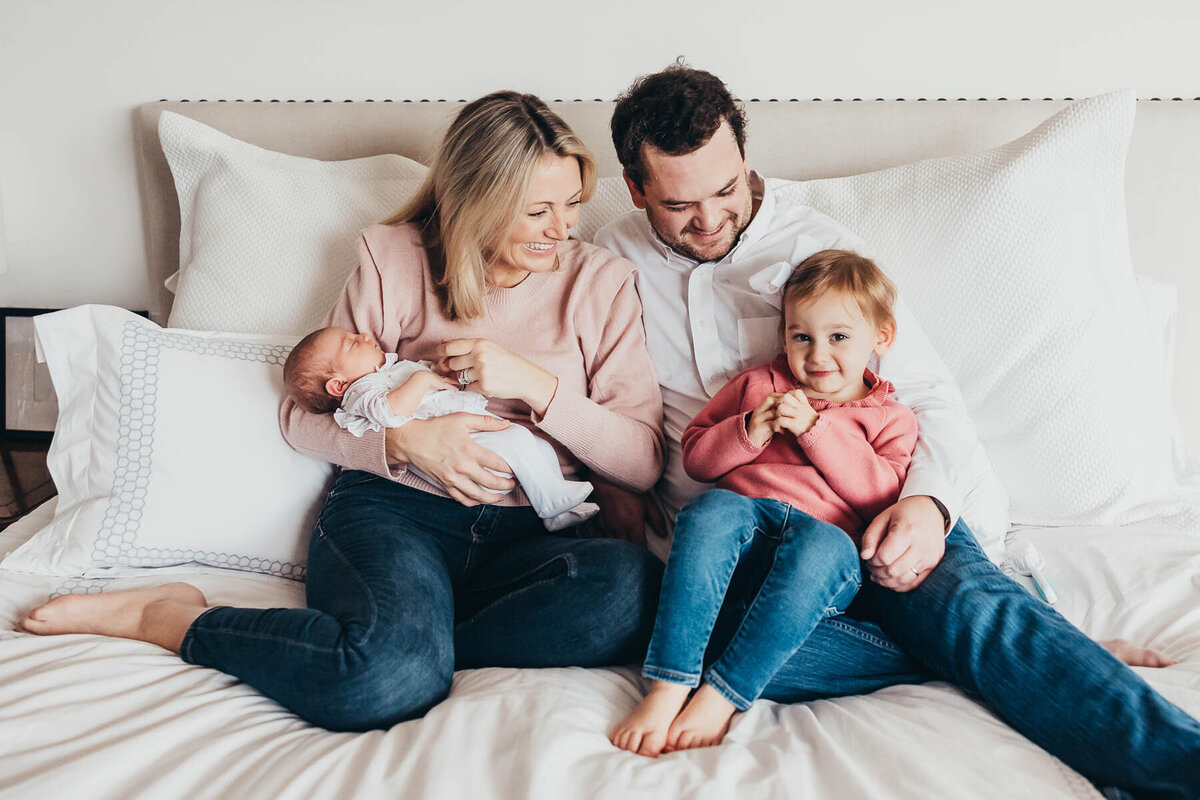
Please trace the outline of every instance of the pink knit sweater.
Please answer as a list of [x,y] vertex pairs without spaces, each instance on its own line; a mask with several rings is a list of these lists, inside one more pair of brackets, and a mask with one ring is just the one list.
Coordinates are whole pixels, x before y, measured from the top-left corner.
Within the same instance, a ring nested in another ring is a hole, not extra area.
[[[542,367],[558,377],[558,387],[544,417],[537,417],[523,401],[492,399],[488,411],[526,427],[555,447],[566,476],[580,476],[586,468],[617,484],[642,492],[656,482],[664,463],[660,392],[646,348],[634,267],[630,262],[595,246],[572,239],[559,245],[559,271],[531,274],[515,288],[490,288],[485,299],[486,315],[470,322],[451,322],[443,316],[418,229],[413,225],[374,226],[363,231],[358,266],[324,324],[372,334],[381,348],[409,360],[429,359],[435,346],[450,338],[487,338]],[[445,494],[406,469],[406,464],[386,464],[384,432],[370,432],[359,439],[336,425],[331,415],[312,415],[285,399],[279,416],[284,437],[294,449],[352,469],[365,470],[435,494]],[[496,502],[501,505],[528,504],[522,492],[516,491]]]
[[718,487],[756,498],[771,498],[783,501],[817,518],[832,523],[858,539],[873,518],[897,500],[917,439],[917,422],[911,410],[888,398],[894,387],[867,371],[864,377],[871,390],[862,400],[840,403],[808,398],[818,417],[811,430],[798,437],[782,431],[759,448],[747,437],[747,417],[771,392],[788,392],[799,387],[782,355],[770,364],[750,368],[733,378],[706,404],[681,437],[685,470],[695,480],[716,483]]

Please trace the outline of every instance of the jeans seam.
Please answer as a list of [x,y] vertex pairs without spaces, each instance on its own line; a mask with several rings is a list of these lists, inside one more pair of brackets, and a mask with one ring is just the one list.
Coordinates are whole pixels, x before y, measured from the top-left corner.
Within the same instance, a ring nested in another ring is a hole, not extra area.
[[360,586],[369,605],[370,611],[370,619],[360,641],[365,641],[373,631],[378,619],[378,608],[372,592],[368,584],[362,578],[358,571],[351,563],[337,546],[331,537],[326,535],[319,519],[317,525],[317,531],[320,536],[330,548],[332,552],[352,574],[354,579]]
[[839,614],[824,620],[825,624],[834,625],[840,628],[845,632],[850,633],[876,646],[881,647],[896,652],[903,652],[901,648],[888,638],[875,635],[863,630],[858,626],[843,621],[837,618],[845,616],[844,614]]
[[[454,631],[458,632],[477,620],[488,611],[501,605],[531,589],[556,580],[564,576],[552,576],[533,582],[501,597],[480,609],[469,618],[454,626]],[[514,582],[519,580],[559,560],[566,562],[567,568],[565,576],[569,579],[574,579],[578,573],[577,562],[573,554],[568,552],[560,555],[515,579]]]

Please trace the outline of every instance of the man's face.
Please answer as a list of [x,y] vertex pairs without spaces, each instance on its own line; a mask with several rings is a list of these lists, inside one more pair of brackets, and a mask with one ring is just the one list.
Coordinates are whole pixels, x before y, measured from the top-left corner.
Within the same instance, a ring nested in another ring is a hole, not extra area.
[[748,169],[729,124],[724,121],[708,142],[693,152],[673,157],[649,145],[643,145],[645,179],[640,190],[626,177],[634,205],[645,210],[653,228],[663,242],[680,254],[702,262],[719,260],[730,251],[751,220],[753,211]]

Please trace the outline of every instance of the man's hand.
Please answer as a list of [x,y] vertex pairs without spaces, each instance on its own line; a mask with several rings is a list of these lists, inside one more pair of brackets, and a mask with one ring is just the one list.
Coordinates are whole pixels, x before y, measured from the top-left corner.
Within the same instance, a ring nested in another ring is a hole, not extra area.
[[413,420],[397,428],[389,428],[386,432],[386,448],[388,463],[409,463],[440,483],[451,497],[465,506],[496,502],[500,497],[493,492],[508,490],[515,486],[514,480],[493,474],[490,470],[511,474],[511,468],[499,455],[475,443],[469,436],[469,432],[475,430],[497,431],[507,428],[510,422],[492,417],[463,413],[455,413],[426,420]]
[[910,591],[920,585],[941,560],[945,551],[945,521],[936,503],[928,496],[918,495],[902,499],[877,516],[870,524],[863,536],[860,552],[860,556],[871,579],[883,587],[900,592]]
[[776,407],[782,395],[778,393],[770,393],[751,414],[746,424],[748,438],[756,447],[763,447],[768,443],[776,431]]
[[787,431],[794,436],[798,437],[809,431],[817,421],[819,415],[812,407],[803,391],[799,389],[795,389],[779,396],[776,412],[775,431]]
[[646,547],[646,527],[662,533],[666,526],[658,506],[645,494],[631,492],[594,476],[590,478],[595,490],[591,499],[599,505],[601,511],[585,524],[591,532],[600,537],[622,540]]

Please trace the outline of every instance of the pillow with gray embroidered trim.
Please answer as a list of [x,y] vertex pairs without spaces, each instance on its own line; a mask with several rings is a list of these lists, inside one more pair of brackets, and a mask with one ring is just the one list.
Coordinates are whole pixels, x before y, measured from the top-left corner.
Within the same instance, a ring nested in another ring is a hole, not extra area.
[[39,357],[48,364],[61,409],[47,463],[60,495],[53,521],[0,563],[7,570],[53,575],[114,576],[148,568],[198,564],[303,579],[309,537],[332,472],[331,465],[291,450],[278,427],[278,409],[283,388],[282,365],[297,337],[236,334],[164,329],[122,308],[90,305],[44,315],[35,320]]

